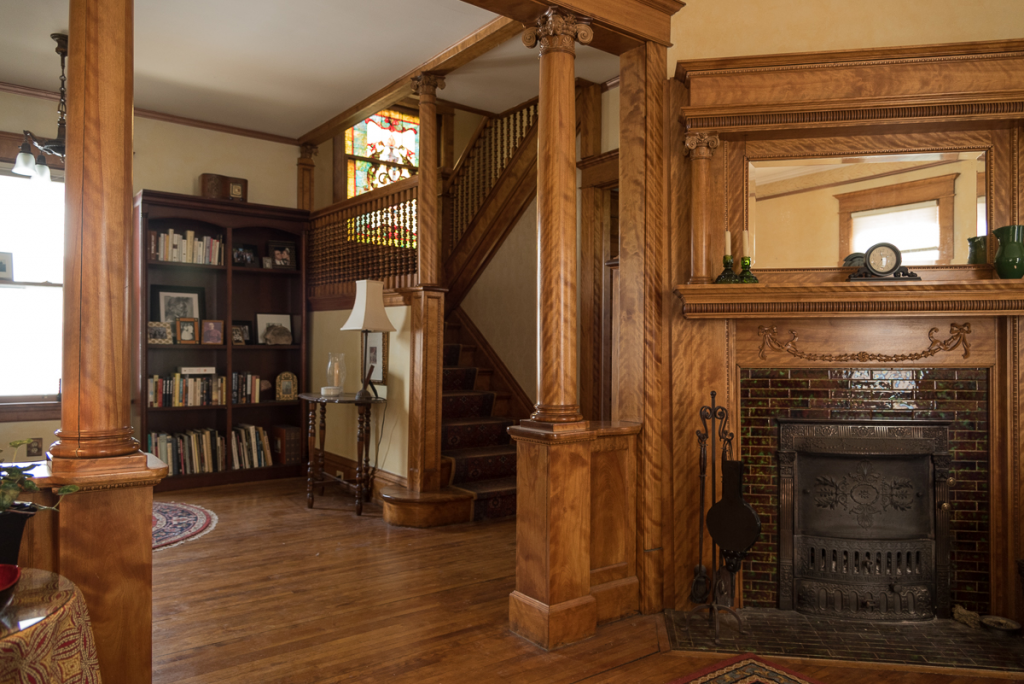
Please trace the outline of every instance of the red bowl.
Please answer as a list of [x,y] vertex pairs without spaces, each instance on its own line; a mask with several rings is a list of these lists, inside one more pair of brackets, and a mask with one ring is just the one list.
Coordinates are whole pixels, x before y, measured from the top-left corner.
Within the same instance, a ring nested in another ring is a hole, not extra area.
[[14,590],[21,576],[21,570],[18,565],[0,564],[0,609],[4,608],[10,601],[13,596]]

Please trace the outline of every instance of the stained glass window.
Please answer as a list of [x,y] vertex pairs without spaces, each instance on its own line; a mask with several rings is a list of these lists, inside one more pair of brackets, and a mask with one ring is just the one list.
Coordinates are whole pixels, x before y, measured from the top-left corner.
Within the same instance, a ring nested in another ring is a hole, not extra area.
[[419,120],[417,116],[394,110],[383,110],[346,131],[346,154],[348,158],[347,178],[349,198],[412,176],[418,167],[419,138]]

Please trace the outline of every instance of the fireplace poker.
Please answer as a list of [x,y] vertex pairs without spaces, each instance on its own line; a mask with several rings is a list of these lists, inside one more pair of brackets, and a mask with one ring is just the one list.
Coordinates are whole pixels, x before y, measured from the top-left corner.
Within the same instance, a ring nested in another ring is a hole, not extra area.
[[694,571],[694,577],[691,589],[691,600],[696,603],[704,603],[709,595],[709,586],[707,569],[703,562],[705,490],[707,463],[707,443],[708,433],[707,418],[711,417],[711,410],[707,407],[702,407],[700,416],[705,431],[696,431],[699,446],[699,468],[700,484],[699,507],[699,530],[698,563]]

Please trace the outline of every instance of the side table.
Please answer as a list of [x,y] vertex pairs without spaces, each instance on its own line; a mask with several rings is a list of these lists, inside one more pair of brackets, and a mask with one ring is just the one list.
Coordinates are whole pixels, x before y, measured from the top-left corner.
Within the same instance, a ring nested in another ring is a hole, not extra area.
[[[314,499],[313,490],[316,485],[323,486],[326,482],[330,481],[354,488],[356,503],[356,514],[361,515],[364,501],[367,501],[372,493],[372,485],[369,481],[369,457],[371,413],[370,409],[373,404],[386,403],[386,399],[375,397],[363,400],[357,400],[355,394],[344,394],[336,396],[326,396],[316,393],[301,393],[298,398],[308,403],[308,420],[309,460],[307,475],[307,507],[312,508]],[[324,472],[324,448],[326,432],[326,404],[354,404],[358,410],[356,466],[356,475],[354,479],[348,480]],[[320,408],[319,433],[316,433],[316,414],[318,404]]]
[[0,682],[79,682],[83,684],[99,684],[101,680],[95,643],[84,599],[78,588],[69,580],[57,574],[40,569],[22,568],[22,576],[14,591],[11,603],[0,611]]

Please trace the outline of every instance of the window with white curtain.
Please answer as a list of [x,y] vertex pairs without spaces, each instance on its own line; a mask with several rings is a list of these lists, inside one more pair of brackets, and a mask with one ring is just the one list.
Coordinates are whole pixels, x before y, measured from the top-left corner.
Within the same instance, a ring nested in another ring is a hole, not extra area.
[[856,212],[852,213],[852,243],[854,252],[864,252],[873,245],[882,242],[894,243],[901,251],[903,265],[928,265],[936,263],[940,255],[940,229],[938,200],[928,201]]
[[64,247],[64,183],[37,180],[7,174],[9,167],[0,170],[0,246],[7,268],[0,276],[0,403],[52,400],[58,394],[61,375]]

